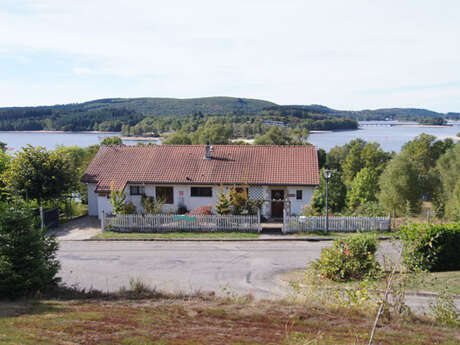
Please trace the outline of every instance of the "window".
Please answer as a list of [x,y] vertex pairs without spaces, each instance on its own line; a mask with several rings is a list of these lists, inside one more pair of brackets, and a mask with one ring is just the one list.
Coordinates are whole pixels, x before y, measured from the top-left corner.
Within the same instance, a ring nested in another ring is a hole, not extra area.
[[191,187],[191,197],[212,197],[212,187]]
[[130,195],[144,195],[145,193],[145,191],[144,186],[130,186]]
[[296,193],[296,200],[302,200],[303,196],[303,191],[301,190],[297,190]]
[[156,199],[164,201],[165,204],[172,204],[174,203],[173,188],[174,187],[158,187],[157,185],[156,190]]

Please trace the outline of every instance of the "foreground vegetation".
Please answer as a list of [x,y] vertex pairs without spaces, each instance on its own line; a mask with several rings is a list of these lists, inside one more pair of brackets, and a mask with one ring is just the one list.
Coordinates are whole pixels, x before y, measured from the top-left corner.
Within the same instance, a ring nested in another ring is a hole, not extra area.
[[[411,273],[399,273],[395,275],[395,280],[402,279],[407,280],[406,289],[406,293],[418,293],[416,292],[439,294],[445,293],[460,296],[460,271],[448,271],[446,272],[426,272],[417,274]],[[339,282],[327,279],[319,279],[315,271],[309,269],[307,270],[298,270],[286,273],[281,276],[282,280],[292,285],[297,285],[325,287],[344,289],[348,288],[359,289],[364,281],[351,281]],[[387,285],[386,277],[371,282],[367,281],[366,283],[370,288],[374,288],[383,291]]]
[[[153,344],[159,345],[176,344],[278,344],[293,345],[316,344],[367,344],[372,326],[372,320],[367,313],[355,308],[328,307],[287,302],[264,301],[256,302],[248,296],[218,298],[210,294],[199,294],[193,297],[164,295],[135,284],[136,289],[113,295],[97,294],[56,299],[28,300],[13,302],[0,302],[0,343],[9,345],[18,344]],[[455,345],[460,341],[458,330],[435,325],[430,319],[413,317],[384,319],[381,323],[375,338],[375,344],[432,344]]]

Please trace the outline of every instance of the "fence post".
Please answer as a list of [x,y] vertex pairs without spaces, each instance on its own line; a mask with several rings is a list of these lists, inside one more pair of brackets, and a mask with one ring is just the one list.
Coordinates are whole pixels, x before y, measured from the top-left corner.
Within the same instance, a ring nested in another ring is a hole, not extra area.
[[44,216],[43,207],[40,207],[39,210],[40,213],[41,227],[42,232],[44,229]]
[[257,228],[259,234],[261,231],[261,212],[260,208],[257,208]]
[[102,211],[101,226],[102,232],[106,231],[105,230],[105,213],[103,209]]
[[287,224],[286,217],[287,219],[287,214],[286,209],[287,208],[283,207],[283,231],[281,231],[285,234],[287,230],[286,228]]

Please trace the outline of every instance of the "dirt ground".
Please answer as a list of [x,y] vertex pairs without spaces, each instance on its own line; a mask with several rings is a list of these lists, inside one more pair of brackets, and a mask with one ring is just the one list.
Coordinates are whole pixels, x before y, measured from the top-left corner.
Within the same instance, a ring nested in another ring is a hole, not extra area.
[[49,230],[49,234],[55,235],[58,240],[83,240],[88,239],[98,234],[102,233],[100,222],[96,216],[86,216],[84,217],[61,224],[57,228]]

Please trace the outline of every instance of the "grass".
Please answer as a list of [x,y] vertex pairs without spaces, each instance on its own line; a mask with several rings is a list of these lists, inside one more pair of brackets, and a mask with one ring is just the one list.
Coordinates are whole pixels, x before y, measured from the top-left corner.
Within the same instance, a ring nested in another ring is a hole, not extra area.
[[[328,231],[330,232],[326,233],[323,231],[311,231],[313,232],[308,232],[296,233],[296,237],[311,237],[315,236],[327,238],[334,238],[347,237],[356,234],[356,232],[338,232]],[[387,232],[389,231],[381,232],[374,231],[370,232],[366,232],[366,234],[374,234],[378,236],[379,237],[393,237],[397,234],[394,232]]]
[[259,233],[224,232],[206,233],[173,232],[167,233],[122,233],[106,231],[93,237],[93,239],[183,239],[187,238],[194,239],[194,238],[199,239],[207,238],[212,239],[255,239],[259,237]]
[[[158,345],[213,344],[270,344],[293,345],[316,344],[367,344],[373,318],[357,310],[350,309],[330,308],[272,301],[250,301],[245,304],[236,304],[223,298],[197,296],[188,298],[171,296],[165,297],[139,299],[103,297],[93,299],[49,300],[26,300],[15,302],[0,302],[0,343],[5,345],[26,344],[154,344]],[[436,344],[451,345],[460,343],[460,336],[458,329],[436,326],[433,322],[426,319],[403,319],[393,318],[386,321],[377,329],[375,343],[383,345],[398,344]]]
[[[408,283],[406,287],[407,291],[412,292],[422,292],[439,293],[446,292],[450,294],[454,294],[460,296],[460,271],[454,271],[450,272],[439,272],[421,273],[417,275],[412,275],[414,279],[408,279]],[[281,280],[292,283],[298,283],[309,286],[320,286],[351,288],[358,288],[362,282],[360,281],[337,282],[327,279],[322,279],[315,275],[311,272],[307,274],[305,270],[297,270],[299,271],[288,272],[281,276]],[[383,279],[375,282],[376,288],[384,290],[387,280]],[[395,280],[400,276],[397,274]],[[411,278],[411,273],[407,273]]]

